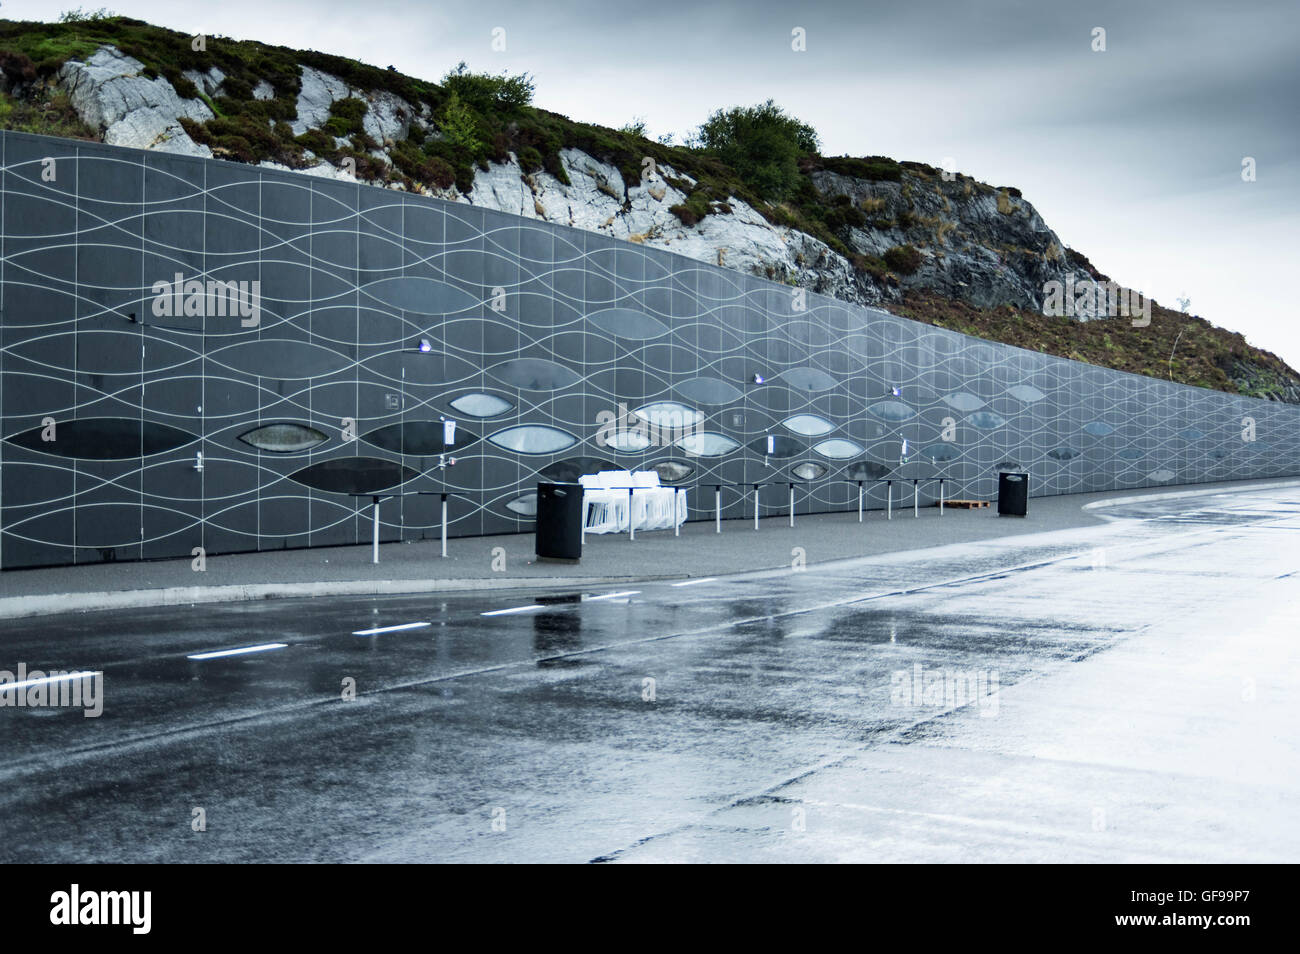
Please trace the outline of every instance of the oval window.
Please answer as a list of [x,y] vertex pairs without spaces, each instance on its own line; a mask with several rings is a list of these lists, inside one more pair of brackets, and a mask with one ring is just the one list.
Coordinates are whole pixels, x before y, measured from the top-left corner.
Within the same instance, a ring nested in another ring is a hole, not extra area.
[[706,432],[686,436],[675,442],[676,446],[693,456],[706,457],[721,457],[739,448],[739,443],[721,434]]
[[846,459],[854,457],[863,452],[863,448],[853,442],[846,439],[830,439],[816,444],[812,449],[823,456],[833,459]]
[[524,425],[508,428],[488,437],[489,441],[506,449],[525,454],[547,454],[559,452],[578,443],[578,438],[567,432],[556,428],[543,425]]
[[497,416],[505,413],[514,407],[513,403],[498,396],[484,393],[471,393],[459,397],[449,402],[451,407],[469,416],[483,418]]
[[835,425],[831,422],[818,416],[805,414],[791,416],[782,422],[783,426],[795,433],[806,436],[820,436],[831,432]]
[[275,453],[292,453],[304,451],[319,445],[328,439],[326,434],[316,428],[294,423],[280,423],[260,426],[239,435],[238,439],[260,450]]

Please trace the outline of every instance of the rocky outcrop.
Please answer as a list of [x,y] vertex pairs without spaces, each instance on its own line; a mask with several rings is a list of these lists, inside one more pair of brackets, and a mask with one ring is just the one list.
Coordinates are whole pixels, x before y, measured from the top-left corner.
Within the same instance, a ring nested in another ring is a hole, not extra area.
[[143,64],[113,47],[102,47],[84,61],[70,60],[58,72],[56,83],[65,90],[82,121],[102,134],[104,142],[115,145],[192,155],[211,158],[211,149],[193,142],[179,122],[182,117],[198,121],[215,118],[212,112],[202,100],[181,98],[169,81],[162,77],[148,78]]
[[851,263],[824,243],[802,232],[773,224],[740,199],[731,198],[728,213],[708,215],[693,226],[686,226],[670,209],[686,200],[686,194],[670,182],[694,185],[694,180],[665,165],[648,180],[626,183],[619,169],[576,149],[564,149],[560,154],[569,185],[546,172],[524,173],[515,158],[477,173],[469,195],[462,197],[452,189],[446,197],[523,216],[606,234],[636,243],[667,249],[708,264],[723,266],[798,285],[848,301],[872,304],[882,300],[880,288],[856,272]]
[[330,109],[335,101],[350,98],[351,92],[346,83],[336,77],[304,65],[301,71],[301,85],[297,100],[297,117],[291,124],[294,135],[301,135],[309,130],[323,127],[330,117]]
[[913,274],[898,276],[899,289],[926,289],[983,308],[1009,303],[1038,310],[1043,306],[1043,286],[1050,281],[1086,283],[1092,280],[1087,272],[1068,263],[1062,242],[1028,202],[1006,190],[991,189],[965,177],[946,179],[941,175],[904,174],[901,181],[871,181],[823,170],[812,173],[813,184],[830,200],[843,195],[870,220],[867,226],[850,228],[847,243],[859,254],[881,257],[892,247],[911,244],[922,252],[922,264]]
[[365,133],[378,143],[390,145],[409,136],[413,118],[418,115],[418,110],[411,104],[387,90],[368,91],[351,88],[341,79],[330,74],[304,65],[301,69],[301,84],[297,102],[297,118],[290,124],[294,134],[301,135],[309,130],[322,128],[330,118],[332,105],[337,101],[350,98],[360,99],[368,104],[362,123]]

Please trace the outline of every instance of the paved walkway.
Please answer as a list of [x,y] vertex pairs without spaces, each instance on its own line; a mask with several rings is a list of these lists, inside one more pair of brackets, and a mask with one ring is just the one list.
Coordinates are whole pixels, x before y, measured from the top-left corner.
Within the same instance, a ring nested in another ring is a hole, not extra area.
[[1030,499],[1027,518],[999,518],[994,507],[978,510],[922,508],[915,519],[910,508],[898,509],[888,521],[883,511],[868,511],[862,524],[853,513],[798,516],[792,529],[786,517],[765,518],[755,532],[752,520],[727,520],[718,535],[711,520],[684,524],[679,538],[666,530],[639,534],[634,542],[625,535],[588,536],[580,564],[536,561],[533,533],[450,539],[447,559],[439,557],[439,541],[383,544],[377,566],[369,545],[211,556],[200,574],[189,559],[88,565],[0,572],[0,619],[65,612],[257,599],[492,589],[536,585],[540,580],[554,586],[706,577],[789,566],[799,558],[810,564],[1096,524],[1106,502],[1172,494],[1204,494],[1255,487],[1300,485],[1296,478],[1192,485]]

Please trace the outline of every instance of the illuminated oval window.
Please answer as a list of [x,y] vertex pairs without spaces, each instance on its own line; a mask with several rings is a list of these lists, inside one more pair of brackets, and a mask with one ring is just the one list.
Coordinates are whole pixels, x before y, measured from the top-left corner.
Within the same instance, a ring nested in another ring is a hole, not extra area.
[[1100,437],[1109,435],[1115,432],[1115,428],[1111,425],[1102,421],[1094,421],[1084,425],[1083,430],[1091,435]]
[[883,401],[875,404],[868,408],[869,412],[886,421],[904,421],[914,416],[915,412],[909,405],[896,401]]
[[999,472],[1019,472],[1023,471],[1022,465],[1016,461],[1004,460],[993,468]]
[[316,428],[294,423],[281,423],[260,426],[239,435],[238,439],[260,450],[275,453],[292,453],[304,451],[323,443],[328,439],[326,434]]
[[519,497],[505,504],[506,509],[525,517],[536,517],[537,513],[537,494],[534,492]]
[[1174,472],[1166,469],[1159,469],[1147,475],[1148,479],[1158,482],[1166,482],[1173,479],[1176,475]]
[[489,441],[506,449],[525,454],[547,454],[559,452],[578,443],[578,438],[567,432],[556,428],[543,425],[524,425],[505,429],[489,437]]
[[514,407],[513,403],[498,396],[484,393],[473,393],[461,396],[449,402],[451,407],[469,416],[483,418],[497,416],[505,413]]
[[658,402],[645,405],[633,412],[636,416],[658,427],[680,429],[693,426],[703,420],[704,415],[698,411],[681,404],[673,402]]
[[823,465],[813,462],[804,462],[792,468],[793,475],[802,480],[816,480],[827,474],[828,468]]
[[1003,426],[1006,422],[1005,418],[993,412],[981,411],[968,416],[967,421],[972,425],[977,428],[985,430],[991,430]]
[[622,429],[603,435],[603,446],[618,453],[634,453],[642,451],[649,447],[651,442],[648,436],[639,430],[632,430]]
[[42,425],[6,438],[11,443],[31,450],[69,458],[95,460],[117,460],[142,457],[170,451],[199,440],[198,436],[172,426],[138,419],[89,418],[56,422],[52,430],[53,440],[43,440],[46,430]]
[[1049,451],[1047,456],[1052,459],[1059,461],[1069,461],[1079,456],[1079,451],[1068,447],[1061,447]]
[[690,476],[695,470],[694,466],[681,461],[669,460],[659,462],[653,465],[651,469],[655,471],[663,482],[670,483],[680,482]]
[[406,482],[419,475],[417,471],[392,461],[366,457],[352,457],[319,462],[290,475],[290,479],[317,490],[336,493],[368,494],[377,492]]
[[570,368],[549,360],[537,358],[521,358],[500,363],[489,369],[488,373],[506,383],[523,389],[534,390],[557,390],[571,386],[580,380],[579,374]]
[[957,447],[950,443],[944,442],[940,442],[926,447],[923,452],[924,455],[937,462],[955,460],[959,455],[959,451]]
[[429,456],[461,448],[477,440],[477,436],[460,427],[456,428],[452,446],[444,444],[444,425],[442,421],[412,421],[385,426],[371,431],[363,436],[364,440],[378,447],[405,455]]
[[846,459],[854,457],[863,452],[863,448],[853,442],[846,439],[830,439],[816,444],[812,449],[823,456],[833,459]]
[[985,406],[985,402],[975,395],[968,392],[957,392],[941,397],[944,402],[956,410],[966,412],[977,410]]
[[782,422],[783,426],[795,433],[807,436],[820,436],[831,432],[834,428],[834,424],[826,419],[813,415],[802,414],[793,416]]
[[597,458],[585,457],[578,457],[564,460],[549,465],[538,472],[538,476],[547,481],[561,483],[571,483],[576,482],[580,476],[594,474],[604,471],[618,469],[612,462]]
[[1188,428],[1179,432],[1179,436],[1185,440],[1192,441],[1200,440],[1206,436],[1205,433],[1195,428]]
[[835,387],[837,383],[835,378],[826,372],[815,368],[802,367],[788,369],[780,373],[778,377],[791,388],[806,391],[824,391]]
[[690,455],[701,457],[720,457],[732,452],[739,447],[739,443],[721,434],[707,432],[688,435],[676,441],[675,445]]
[[1026,403],[1030,403],[1042,400],[1045,396],[1044,392],[1031,385],[1027,385],[1021,384],[1008,389],[1008,394]]
[[782,435],[772,435],[770,439],[771,443],[769,448],[769,437],[761,437],[750,442],[748,448],[758,455],[777,458],[788,458],[800,454],[803,450],[803,443]]
[[1145,450],[1141,448],[1131,447],[1120,450],[1117,454],[1118,457],[1127,460],[1137,460],[1143,458],[1146,454]]
[[684,398],[698,404],[718,405],[730,403],[740,399],[744,394],[731,383],[715,378],[700,377],[686,381],[675,386],[674,390]]

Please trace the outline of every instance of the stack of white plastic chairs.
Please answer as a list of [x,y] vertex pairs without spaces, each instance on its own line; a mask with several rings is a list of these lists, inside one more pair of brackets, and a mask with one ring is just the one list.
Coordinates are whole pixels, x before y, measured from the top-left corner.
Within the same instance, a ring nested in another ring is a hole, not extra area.
[[[629,472],[607,471],[598,474],[580,476],[579,481],[583,488],[585,533],[615,533],[625,531],[629,528],[629,500],[627,490],[610,489],[614,487],[626,487],[631,476]],[[613,479],[621,476],[625,479],[617,481]]]
[[604,471],[594,475],[583,475],[578,479],[584,489],[584,520],[586,533],[626,533],[632,525],[638,530],[672,529],[686,520],[688,509],[685,492],[661,486],[657,472]]

